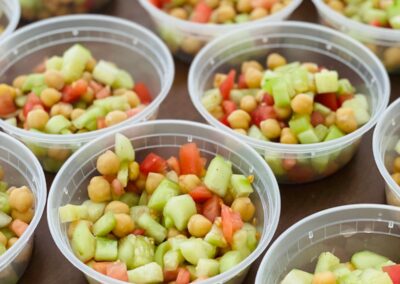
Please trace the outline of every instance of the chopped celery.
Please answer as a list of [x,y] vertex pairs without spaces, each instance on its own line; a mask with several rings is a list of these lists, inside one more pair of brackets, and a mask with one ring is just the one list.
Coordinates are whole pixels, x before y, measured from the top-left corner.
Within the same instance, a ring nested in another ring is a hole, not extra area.
[[254,191],[251,184],[249,180],[246,176],[237,174],[233,174],[230,181],[232,188],[231,187],[231,192],[233,196],[235,199],[239,197],[248,197],[251,193],[255,192]]
[[116,225],[116,219],[113,213],[113,212],[110,211],[106,213],[99,219],[97,221],[93,226],[93,231],[94,235],[99,236],[104,236],[111,232],[114,228]]
[[156,242],[157,243],[161,243],[167,236],[167,230],[150,216],[148,213],[143,213],[137,220],[138,225],[146,231],[146,235],[147,235],[153,238]]
[[96,246],[96,238],[91,234],[90,230],[86,221],[79,221],[79,222],[75,229],[73,233],[71,242],[73,251],[81,261],[86,262],[90,260],[95,256]]
[[88,208],[85,206],[68,204],[59,208],[59,213],[60,219],[62,223],[77,221],[82,219],[86,219],[88,216]]
[[243,258],[242,254],[238,251],[229,251],[223,255],[220,260],[220,272],[223,273],[229,270],[240,263],[243,259]]
[[45,132],[51,134],[57,134],[61,133],[62,130],[67,129],[73,124],[64,116],[62,115],[55,115],[49,119],[45,127]]
[[124,161],[133,162],[135,159],[135,152],[131,142],[127,137],[121,134],[117,133],[115,137],[115,152],[118,157],[120,161]]
[[231,162],[226,160],[222,157],[217,155],[210,163],[205,177],[204,179],[204,183],[207,187],[209,189],[213,192],[222,197],[224,197],[227,191],[232,173],[232,166]]
[[180,250],[185,260],[192,264],[197,265],[199,260],[203,258],[209,259],[214,257],[216,252],[216,248],[207,242],[199,238],[192,238],[183,242],[180,246]]
[[128,271],[128,274],[129,282],[134,283],[149,284],[154,283],[158,283],[163,282],[164,278],[162,269],[160,265],[155,262],[152,262],[137,268]]
[[188,222],[191,216],[195,215],[197,212],[196,205],[194,201],[190,195],[184,194],[185,195],[175,196],[170,198],[164,208],[163,213],[164,217],[172,220],[176,228],[181,231],[187,228]]
[[114,261],[117,259],[118,253],[118,242],[119,241],[106,238],[97,237],[96,240],[96,246],[94,259],[97,261]]
[[162,211],[169,199],[175,196],[179,195],[179,188],[178,184],[167,179],[164,179],[158,186],[151,196],[148,203],[148,207],[151,209],[157,210],[158,211]]

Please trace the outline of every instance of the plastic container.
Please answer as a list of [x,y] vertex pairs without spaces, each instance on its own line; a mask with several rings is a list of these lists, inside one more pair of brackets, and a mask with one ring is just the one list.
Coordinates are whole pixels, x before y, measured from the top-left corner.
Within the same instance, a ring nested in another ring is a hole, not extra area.
[[14,186],[21,186],[25,185],[30,187],[35,197],[35,213],[32,221],[27,229],[14,246],[13,246],[2,255],[0,257],[0,283],[17,283],[18,279],[22,276],[30,260],[34,243],[34,232],[42,216],[46,202],[46,196],[47,190],[45,177],[39,163],[33,154],[20,142],[1,132],[0,133],[0,162],[5,172],[5,181]]
[[155,25],[157,31],[160,36],[165,42],[175,56],[190,63],[194,57],[203,46],[218,36],[223,35],[229,32],[238,30],[242,28],[254,25],[254,23],[280,21],[287,19],[301,3],[303,0],[293,0],[287,7],[276,13],[256,21],[240,24],[224,25],[195,23],[173,17],[156,7],[148,0],[139,0],[140,3],[150,15]]
[[96,58],[100,58],[115,63],[123,69],[131,73],[136,81],[145,82],[153,96],[153,102],[137,115],[115,126],[100,130],[81,134],[63,135],[53,135],[30,132],[10,125],[0,119],[0,126],[6,132],[24,142],[36,155],[46,171],[56,172],[73,151],[102,134],[125,125],[130,125],[156,117],[159,106],[169,92],[174,76],[174,64],[170,52],[160,39],[146,29],[131,22],[113,17],[94,15],[77,15],[56,18],[42,21],[25,27],[0,44],[0,82],[11,83],[16,76],[30,71],[46,57],[50,55],[61,54],[74,43],[81,43],[90,49]]
[[0,25],[3,29],[0,33],[0,41],[4,40],[4,39],[12,33],[16,28],[19,22],[20,18],[20,6],[18,0],[0,0]]
[[374,131],[373,140],[373,150],[375,161],[380,172],[385,181],[386,202],[391,205],[400,206],[400,186],[391,178],[393,160],[400,155],[395,152],[395,147],[400,138],[400,99],[398,99],[391,104],[381,117]]
[[114,131],[86,145],[74,154],[71,158],[62,168],[56,177],[50,191],[47,212],[49,226],[53,239],[60,250],[69,261],[95,283],[103,283],[112,284],[123,283],[104,276],[94,271],[79,260],[71,250],[70,244],[67,235],[67,226],[59,222],[58,208],[69,203],[79,203],[88,198],[86,188],[91,177],[95,175],[96,169],[96,158],[104,151],[114,146],[115,133],[119,132],[127,136],[132,141],[138,161],[142,160],[146,154],[153,151],[162,156],[168,157],[172,155],[177,155],[180,145],[190,142],[196,142],[202,155],[209,160],[217,154],[229,159],[234,167],[234,171],[254,175],[255,179],[254,183],[255,191],[251,197],[256,207],[256,217],[258,221],[258,230],[261,234],[259,244],[255,251],[240,264],[231,271],[226,272],[203,282],[204,284],[225,283],[241,283],[245,276],[248,269],[253,261],[264,251],[274,234],[279,220],[280,210],[280,196],[277,183],[272,172],[255,151],[235,138],[207,125],[185,121],[173,120],[159,120],[161,121],[148,122]]
[[291,269],[295,268],[310,272],[314,271],[318,256],[323,252],[331,252],[344,261],[348,261],[354,253],[363,250],[369,250],[387,257],[393,261],[400,263],[400,257],[395,248],[400,245],[400,209],[392,206],[368,204],[359,204],[336,207],[316,213],[298,222],[283,233],[273,244],[266,253],[258,271],[255,284],[279,283]]
[[355,21],[335,11],[331,8],[322,0],[312,0],[317,9],[319,14],[321,23],[331,27],[349,35],[365,44],[369,48],[380,58],[389,72],[400,72],[400,30],[376,27]]
[[30,21],[47,18],[55,16],[67,15],[68,14],[87,13],[96,11],[101,8],[106,4],[112,1],[108,0],[71,0],[50,0],[52,1],[44,0],[16,0],[21,3],[22,17],[25,20]]
[[[387,106],[390,93],[390,85],[388,75],[380,61],[364,46],[347,36],[333,30],[317,25],[300,22],[283,22],[277,23],[260,24],[219,38],[203,49],[193,62],[189,75],[189,91],[192,100],[197,109],[208,122],[222,131],[231,133],[252,146],[266,159],[280,183],[301,183],[317,180],[332,174],[345,165],[353,157],[362,136],[375,125],[378,118]],[[370,121],[354,132],[339,139],[315,144],[300,144],[292,145],[261,141],[238,133],[218,121],[204,108],[201,102],[201,98],[206,90],[212,87],[213,75],[218,72],[226,72],[232,68],[238,69],[243,61],[254,59],[264,63],[267,53],[276,52],[283,54],[289,62],[296,61],[315,62],[330,69],[338,70],[341,76],[350,80],[360,93],[364,93],[369,101],[371,116]],[[283,167],[282,163],[285,158],[295,159],[297,165],[288,170]]]

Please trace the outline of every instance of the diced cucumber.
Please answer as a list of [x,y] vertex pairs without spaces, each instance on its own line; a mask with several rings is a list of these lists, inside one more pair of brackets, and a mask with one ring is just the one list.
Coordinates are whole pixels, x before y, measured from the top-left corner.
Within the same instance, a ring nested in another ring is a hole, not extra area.
[[332,271],[338,264],[339,266],[340,260],[336,256],[329,252],[324,252],[322,253],[321,253],[318,259],[317,264],[315,269],[315,273],[318,273]]
[[129,177],[129,162],[125,161],[120,164],[120,168],[117,175],[117,179],[119,180],[121,184],[124,188],[127,186]]
[[231,187],[231,192],[233,196],[235,199],[241,197],[247,197],[252,193],[254,192],[253,188],[249,180],[246,176],[237,174],[233,174],[230,181]]
[[209,259],[214,257],[216,252],[216,248],[207,242],[199,238],[194,238],[184,241],[180,246],[180,250],[185,260],[194,265],[197,265],[199,260],[203,258]]
[[96,240],[96,246],[95,255],[94,257],[96,261],[114,261],[117,259],[118,253],[118,242],[119,241],[106,238],[97,237]]
[[151,196],[148,203],[148,207],[151,209],[157,210],[158,211],[162,211],[169,199],[175,196],[179,195],[179,188],[178,184],[167,179],[164,179],[158,186]]
[[245,223],[243,227],[239,230],[235,232],[233,236],[232,249],[238,251],[242,253],[243,258],[247,257],[253,251],[254,251],[257,246],[258,243],[257,238],[257,232],[255,227],[251,225],[252,224]]
[[368,284],[393,284],[392,280],[388,274],[382,271],[373,269],[364,269],[361,276],[361,282],[359,283]]
[[130,207],[136,206],[138,204],[139,200],[139,196],[136,194],[132,192],[125,192],[119,199],[119,201],[123,202],[129,206]]
[[45,132],[51,134],[57,134],[61,133],[62,130],[67,129],[73,124],[64,116],[62,115],[55,115],[49,119],[45,127]]
[[93,226],[93,231],[94,235],[99,236],[104,236],[111,232],[114,228],[116,225],[116,219],[113,213],[113,212],[110,211],[106,213],[99,219],[97,221]]
[[128,271],[128,276],[129,282],[134,283],[149,284],[154,283],[158,283],[163,282],[164,278],[163,276],[163,272],[161,266],[155,262],[150,263],[142,266]]
[[63,75],[64,79],[66,83],[71,83],[81,78],[84,71],[87,63],[92,57],[90,51],[85,48],[82,45],[76,44],[70,48],[64,53],[63,58],[63,63],[61,71]]
[[141,205],[137,205],[139,206],[133,206],[130,210],[130,214],[132,219],[136,222],[138,222],[139,217],[143,214],[146,213],[150,214],[150,208],[146,207],[148,206]]
[[282,281],[280,284],[311,284],[313,279],[313,274],[296,269],[294,269],[290,271]]
[[322,155],[320,156],[316,156],[311,158],[311,164],[314,170],[318,173],[324,173],[326,170],[329,164],[330,160],[330,155]]
[[71,222],[80,220],[85,219],[87,219],[88,215],[88,208],[85,206],[68,204],[59,208],[59,214],[61,222],[62,223]]
[[105,207],[106,207],[106,203],[96,203],[90,200],[86,200],[86,201],[82,203],[82,206],[85,206],[87,209],[88,216],[87,217],[88,220],[94,223],[95,222],[103,215]]
[[146,231],[146,235],[153,237],[157,244],[163,242],[167,235],[167,230],[161,225],[152,218],[151,217],[148,213],[143,213],[137,220],[138,225]]
[[86,111],[80,116],[74,120],[72,122],[73,126],[77,128],[78,129],[82,129],[86,127],[89,123],[93,121],[97,123],[97,118],[106,116],[106,112],[103,108],[99,107],[92,107]]
[[314,111],[319,112],[323,115],[326,116],[331,113],[331,110],[327,107],[319,103],[314,103]]
[[328,133],[325,138],[324,141],[328,141],[332,140],[337,139],[344,136],[345,135],[337,126],[333,125],[329,127],[328,132]]
[[147,192],[148,191],[143,191],[139,199],[139,204],[137,205],[142,206],[146,205],[146,208],[148,203],[149,197],[149,196]]
[[224,236],[221,228],[219,227],[214,223],[212,226],[211,230],[208,232],[204,239],[206,241],[214,246],[221,248],[223,248],[227,247],[228,244]]
[[199,259],[198,263],[196,267],[196,275],[199,277],[208,277],[206,278],[212,277],[218,274],[219,274],[219,261],[214,259]]
[[261,90],[259,89],[232,89],[230,93],[230,100],[234,102],[238,105],[240,104],[241,99],[245,96],[249,95],[252,96],[256,96],[256,94]]
[[366,9],[362,14],[362,18],[364,22],[369,23],[373,22],[377,22],[381,25],[384,26],[388,24],[387,12],[380,9],[374,9],[370,8],[372,9]]
[[46,60],[45,64],[46,70],[52,70],[61,71],[63,64],[63,58],[58,56],[54,56]]
[[95,106],[100,107],[106,111],[106,112],[110,112],[115,110],[119,110],[124,111],[131,109],[130,108],[129,102],[127,96],[111,96],[102,99],[98,99],[93,102],[94,107]]
[[201,100],[203,106],[210,112],[211,112],[217,107],[221,104],[222,100],[222,96],[219,89],[215,88],[217,89],[213,89],[206,91],[204,95]]
[[45,81],[44,76],[43,74],[30,74],[25,80],[22,86],[22,90],[24,93],[29,92],[33,90],[33,88],[43,86],[45,85]]
[[272,152],[266,152],[264,156],[265,161],[267,162],[273,172],[276,176],[281,176],[285,174],[286,172],[282,165],[282,161],[281,157],[277,154]]
[[[7,193],[0,191],[0,211],[5,212],[3,213],[9,214],[11,210],[11,208],[9,202],[9,195]],[[1,188],[1,184],[0,186]]]
[[4,254],[6,251],[7,250],[6,247],[3,243],[0,243],[0,256]]
[[124,238],[119,241],[118,252],[118,259],[125,263],[129,269],[133,269],[152,262],[154,258],[154,244],[146,237],[141,236],[137,236],[130,234]]
[[341,79],[338,81],[339,87],[338,91],[339,95],[344,95],[353,94],[355,92],[355,88],[352,85],[348,79]]
[[205,177],[204,179],[204,183],[207,187],[209,189],[213,192],[222,197],[224,197],[227,191],[232,173],[232,166],[231,162],[226,160],[222,157],[217,155],[210,163]]
[[389,259],[385,257],[369,251],[362,251],[354,254],[351,259],[351,263],[358,269],[363,269],[372,268],[380,265],[388,261]]
[[168,241],[166,241],[162,243],[157,247],[155,252],[154,259],[161,267],[164,267],[164,257],[165,253],[171,249],[170,244]]
[[321,94],[322,93],[328,93],[337,92],[339,87],[338,77],[338,73],[335,71],[321,71],[323,72],[316,73],[315,76],[315,80],[317,91],[317,93]]
[[179,250],[182,243],[189,239],[185,236],[183,235],[179,235],[168,239],[168,241],[172,250]]
[[310,116],[308,115],[296,115],[296,116],[292,118],[289,122],[289,126],[292,131],[297,135],[312,128],[312,126],[310,120]]
[[28,96],[19,96],[15,98],[15,103],[18,107],[23,108],[25,105],[27,101]]
[[111,86],[115,81],[119,75],[119,71],[117,67],[113,63],[102,60],[100,60],[96,65],[93,71],[93,77],[98,81],[106,85],[107,85]]
[[278,107],[285,107],[290,106],[290,101],[291,103],[290,96],[288,86],[285,79],[283,78],[276,78],[271,80],[272,88],[272,94],[274,98],[275,105]]
[[293,86],[296,92],[299,93],[303,93],[308,91],[309,89],[309,82],[308,73],[305,69],[298,67],[300,68],[297,68],[290,73],[292,82],[293,82]]
[[229,251],[223,255],[220,259],[220,273],[223,273],[231,269],[237,265],[241,262],[242,262],[243,258],[242,254],[238,251]]
[[163,259],[164,267],[163,265],[164,270],[169,271],[176,270],[184,261],[184,259],[180,251],[178,250],[168,250],[164,255]]
[[132,76],[127,72],[123,70],[119,70],[114,82],[113,81],[112,86],[114,89],[123,88],[128,89],[132,89],[134,86],[134,82]]
[[268,141],[269,140],[261,131],[256,125],[252,125],[249,129],[247,135],[250,137],[264,141]]
[[8,183],[4,181],[0,181],[0,192],[4,192],[9,188]]
[[284,74],[289,73],[300,68],[301,66],[300,62],[296,61],[295,61],[279,67],[275,68],[275,72]]
[[0,211],[0,228],[3,228],[7,226],[11,223],[12,219],[11,217],[2,211]]
[[239,14],[235,16],[235,22],[238,23],[245,23],[249,21],[250,21],[250,17],[249,14],[242,13],[244,14]]
[[311,128],[298,134],[297,136],[301,144],[309,144],[316,143],[320,142],[320,141],[314,130],[314,129]]
[[8,228],[9,227],[3,227],[5,228],[1,228],[0,231],[0,232],[4,234],[4,236],[8,239],[15,237],[16,237],[15,233]]
[[96,246],[96,238],[92,234],[89,229],[88,225],[86,221],[79,221],[73,233],[71,243],[72,248],[74,252],[77,256],[82,262],[86,262],[90,260],[95,256]]
[[191,196],[187,194],[184,195],[176,196],[169,199],[167,203],[164,208],[163,213],[164,217],[172,220],[174,225],[180,231],[186,229],[189,220],[191,216],[195,215],[197,212],[196,205]]
[[348,265],[349,264],[341,263],[335,267],[332,272],[333,272],[337,279],[339,279],[348,275],[352,272],[351,271]]
[[314,129],[314,131],[316,135],[317,136],[319,141],[323,141],[327,135],[328,133],[328,129],[325,125],[321,124],[318,124]]

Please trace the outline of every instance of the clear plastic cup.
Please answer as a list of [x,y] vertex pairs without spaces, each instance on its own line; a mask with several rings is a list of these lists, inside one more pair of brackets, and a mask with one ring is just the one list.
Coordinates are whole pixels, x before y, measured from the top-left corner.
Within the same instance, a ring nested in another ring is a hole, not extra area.
[[354,253],[363,250],[369,250],[387,257],[393,261],[400,263],[400,258],[398,252],[395,248],[400,245],[400,209],[394,206],[371,204],[361,204],[336,207],[316,213],[298,222],[283,233],[271,246],[265,255],[258,271],[255,284],[278,283],[293,269],[298,269],[313,273],[319,255],[324,252],[332,252],[344,262],[349,260]]
[[321,23],[331,27],[349,35],[365,44],[370,49],[380,58],[389,72],[400,72],[400,30],[376,27],[355,21],[337,12],[331,8],[322,0],[312,0],[317,9],[319,14]]
[[21,143],[15,139],[1,132],[0,133],[0,163],[5,172],[5,176],[4,180],[11,186],[28,186],[33,192],[35,199],[35,214],[28,228],[16,243],[0,257],[0,283],[17,283],[18,279],[22,276],[30,260],[34,243],[34,232],[42,216],[46,202],[46,196],[47,190],[45,177],[39,163],[33,154]]
[[[286,22],[261,24],[218,38],[203,49],[193,62],[189,75],[189,90],[191,98],[196,108],[209,123],[222,131],[230,133],[254,147],[266,159],[280,183],[301,183],[317,180],[332,174],[349,162],[355,153],[363,135],[374,126],[377,120],[388,104],[390,93],[390,84],[388,76],[382,64],[373,53],[360,43],[341,33],[318,25],[301,22]],[[239,69],[242,62],[247,60],[254,59],[264,63],[267,53],[276,52],[283,54],[289,62],[298,61],[315,62],[330,69],[337,70],[341,77],[349,79],[359,92],[366,95],[370,105],[371,119],[364,125],[354,132],[336,140],[314,144],[300,144],[292,145],[261,141],[238,133],[221,123],[210,114],[201,103],[201,98],[206,90],[212,88],[214,74],[220,72],[227,73],[229,69],[234,68]],[[288,169],[284,166],[285,159],[295,160],[296,166]]]
[[239,24],[222,25],[214,24],[201,24],[179,19],[172,16],[156,7],[148,0],[139,0],[139,2],[149,14],[153,21],[157,31],[160,36],[165,42],[175,56],[187,62],[191,62],[201,48],[213,39],[228,32],[235,31],[245,27],[251,26],[255,23],[281,21],[287,19],[295,10],[301,4],[302,0],[293,0],[287,7],[276,13],[255,21]]
[[172,57],[168,49],[159,38],[146,29],[129,21],[113,17],[96,15],[75,15],[44,20],[28,26],[18,31],[7,40],[0,44],[0,82],[11,83],[16,76],[28,73],[47,56],[61,54],[72,45],[76,43],[81,43],[91,50],[95,57],[113,62],[133,75],[135,81],[145,82],[153,96],[153,101],[140,113],[121,123],[105,129],[80,134],[62,135],[52,135],[32,132],[12,126],[0,119],[0,126],[6,132],[24,142],[36,155],[46,171],[57,172],[60,167],[70,155],[74,151],[84,144],[113,129],[143,121],[156,118],[158,109],[170,90],[174,76],[174,65]]
[[87,278],[97,283],[117,284],[122,282],[108,278],[95,271],[80,261],[73,253],[67,235],[67,226],[59,221],[58,208],[69,203],[81,203],[87,199],[87,186],[91,177],[96,174],[96,159],[103,152],[114,147],[115,133],[120,132],[129,138],[134,146],[137,160],[141,161],[148,153],[153,152],[165,157],[178,154],[180,145],[190,142],[195,142],[198,146],[202,155],[209,160],[217,154],[229,159],[232,163],[235,171],[248,175],[255,175],[254,187],[256,192],[251,197],[256,207],[256,217],[258,221],[258,231],[262,233],[258,245],[255,251],[236,267],[231,270],[202,282],[206,284],[223,283],[241,283],[244,278],[249,267],[264,250],[273,237],[279,220],[280,210],[280,195],[276,180],[272,172],[255,151],[228,134],[224,134],[216,129],[206,125],[192,122],[175,120],[160,120],[158,121],[148,122],[116,130],[86,145],[76,152],[62,168],[54,180],[49,196],[47,210],[48,223],[53,239],[60,250],[71,263],[85,274]]
[[19,22],[20,18],[20,7],[19,0],[0,0],[0,26],[5,29],[0,33],[0,41],[4,40],[4,39],[12,33],[16,28]]
[[400,155],[395,151],[395,147],[400,138],[400,99],[398,99],[391,104],[381,117],[374,131],[373,140],[373,150],[375,161],[380,172],[385,181],[386,202],[391,205],[400,206],[400,188],[391,176],[394,159]]

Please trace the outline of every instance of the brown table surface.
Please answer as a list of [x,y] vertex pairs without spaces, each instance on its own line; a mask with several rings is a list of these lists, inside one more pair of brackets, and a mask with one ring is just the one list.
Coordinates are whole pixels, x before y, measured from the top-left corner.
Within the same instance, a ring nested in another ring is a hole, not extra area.
[[[351,162],[337,173],[332,176],[320,181],[308,184],[292,186],[285,185],[281,186],[282,205],[281,218],[275,238],[287,228],[304,217],[321,210],[336,206],[357,203],[385,203],[384,183],[375,165],[372,153],[372,130],[364,138],[358,153]],[[69,263],[58,250],[54,243],[48,230],[46,214],[45,213],[36,232],[34,253],[31,262],[19,283],[28,284],[38,283],[42,284],[67,283],[79,284],[87,282],[82,274]],[[193,106],[188,95],[187,80],[189,65],[176,60],[176,76],[174,84],[169,95],[162,105],[159,118],[183,119],[204,122],[200,115]],[[134,21],[151,28],[151,21],[136,0],[115,0],[102,11],[110,15],[114,15]],[[305,0],[301,6],[294,14],[291,19],[310,21],[318,21],[317,13],[310,0]],[[391,102],[400,92],[400,76],[391,76],[392,88]],[[253,283],[261,258],[252,265],[245,283]],[[48,174],[47,179],[48,188],[50,188],[53,176]],[[186,107],[175,108],[178,104]]]

